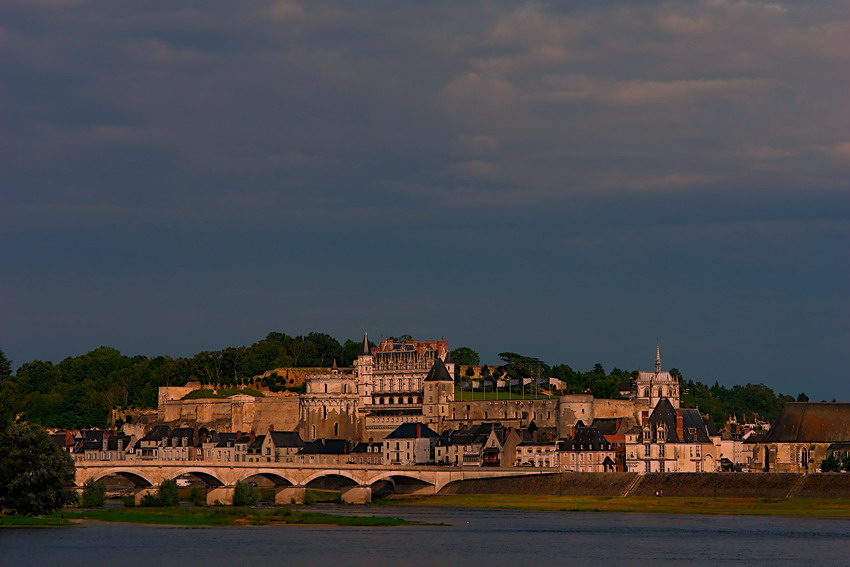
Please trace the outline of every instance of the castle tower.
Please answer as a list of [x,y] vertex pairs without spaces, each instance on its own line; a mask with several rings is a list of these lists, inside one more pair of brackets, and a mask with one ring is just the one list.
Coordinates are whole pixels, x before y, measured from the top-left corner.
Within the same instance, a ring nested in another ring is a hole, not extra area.
[[655,367],[655,372],[641,371],[638,372],[638,376],[635,382],[635,399],[647,401],[650,407],[654,408],[660,400],[664,398],[668,399],[674,408],[678,408],[680,404],[680,385],[677,379],[668,372],[663,372],[661,368],[660,343],[657,342],[656,346]]
[[[444,421],[449,415],[449,403],[454,400],[454,380],[447,366],[441,358],[437,357],[423,383],[423,422],[433,427],[437,432],[443,429]],[[449,360],[451,355],[446,355]]]

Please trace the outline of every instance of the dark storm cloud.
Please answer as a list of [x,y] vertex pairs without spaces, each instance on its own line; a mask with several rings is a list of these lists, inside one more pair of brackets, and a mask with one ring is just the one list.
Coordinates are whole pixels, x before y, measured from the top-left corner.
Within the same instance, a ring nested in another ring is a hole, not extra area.
[[518,4],[513,3],[147,2],[130,5],[98,1],[24,1],[3,3],[0,33],[2,51],[2,196],[4,349],[17,362],[74,355],[105,342],[131,352],[179,354],[252,341],[272,329],[293,333],[323,329],[345,339],[368,327],[375,333],[438,336],[475,347],[492,363],[500,350],[515,350],[584,368],[598,361],[630,368],[651,362],[653,341],[660,336],[671,363],[696,379],[767,383],[783,391],[849,399],[850,389],[833,378],[848,371],[847,241],[850,134],[847,106],[850,21],[843,2],[800,3],[739,1]]

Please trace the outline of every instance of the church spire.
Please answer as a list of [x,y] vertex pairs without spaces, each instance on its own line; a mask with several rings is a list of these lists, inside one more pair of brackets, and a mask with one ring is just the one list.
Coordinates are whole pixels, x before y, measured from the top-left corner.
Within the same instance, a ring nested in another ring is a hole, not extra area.
[[363,344],[362,346],[361,355],[369,355],[371,354],[369,345],[368,334],[365,330],[364,333]]
[[661,367],[660,348],[660,344],[657,339],[656,349],[655,366],[655,370],[656,374],[661,372]]

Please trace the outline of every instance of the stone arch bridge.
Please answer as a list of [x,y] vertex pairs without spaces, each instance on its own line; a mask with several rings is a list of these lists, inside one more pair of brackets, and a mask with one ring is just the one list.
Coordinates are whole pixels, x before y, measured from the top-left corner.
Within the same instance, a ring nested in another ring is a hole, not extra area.
[[450,483],[472,479],[515,477],[557,472],[557,469],[542,468],[532,469],[473,468],[442,466],[403,467],[384,465],[281,465],[277,463],[213,463],[201,461],[77,461],[75,483],[80,488],[89,479],[99,480],[109,476],[122,476],[134,484],[137,504],[146,493],[154,492],[163,481],[191,475],[201,480],[207,486],[207,503],[232,504],[235,484],[260,475],[275,485],[275,503],[302,503],[308,488],[322,488],[340,491],[343,501],[351,503],[363,503],[371,501],[373,490],[386,490],[394,493],[426,495],[435,494]]

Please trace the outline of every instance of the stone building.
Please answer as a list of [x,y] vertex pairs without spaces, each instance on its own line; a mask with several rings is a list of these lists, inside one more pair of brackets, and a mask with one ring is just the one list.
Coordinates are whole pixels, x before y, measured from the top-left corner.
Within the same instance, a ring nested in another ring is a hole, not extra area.
[[791,402],[786,405],[769,431],[754,444],[750,468],[750,472],[773,472],[806,473],[816,472],[833,444],[850,442],[850,403],[831,403]]
[[711,438],[709,428],[697,410],[676,408],[668,399],[662,398],[647,419],[627,433],[625,446],[627,471],[640,473],[659,472],[716,472],[718,464],[719,436],[717,443]]
[[228,431],[264,431],[275,428],[298,432],[304,440],[343,438],[358,443],[379,442],[402,423],[419,422],[440,433],[482,423],[499,422],[506,428],[521,430],[531,427],[556,430],[559,438],[567,437],[578,422],[591,423],[599,419],[620,420],[615,423],[645,423],[660,400],[666,400],[676,409],[679,405],[680,387],[677,378],[661,369],[660,348],[656,347],[654,372],[638,372],[628,399],[596,399],[590,393],[533,399],[470,400],[455,389],[455,369],[447,342],[443,340],[382,340],[378,346],[371,346],[365,333],[361,350],[351,368],[315,369],[306,378],[306,393],[299,395],[263,391],[261,396],[238,394],[226,399],[184,399],[198,384],[160,389],[159,422],[174,427],[185,425]]
[[622,461],[621,453],[615,443],[610,442],[597,427],[587,427],[580,421],[576,426],[572,435],[560,441],[557,446],[557,465],[562,470],[577,472],[618,472],[625,468],[617,463]]

